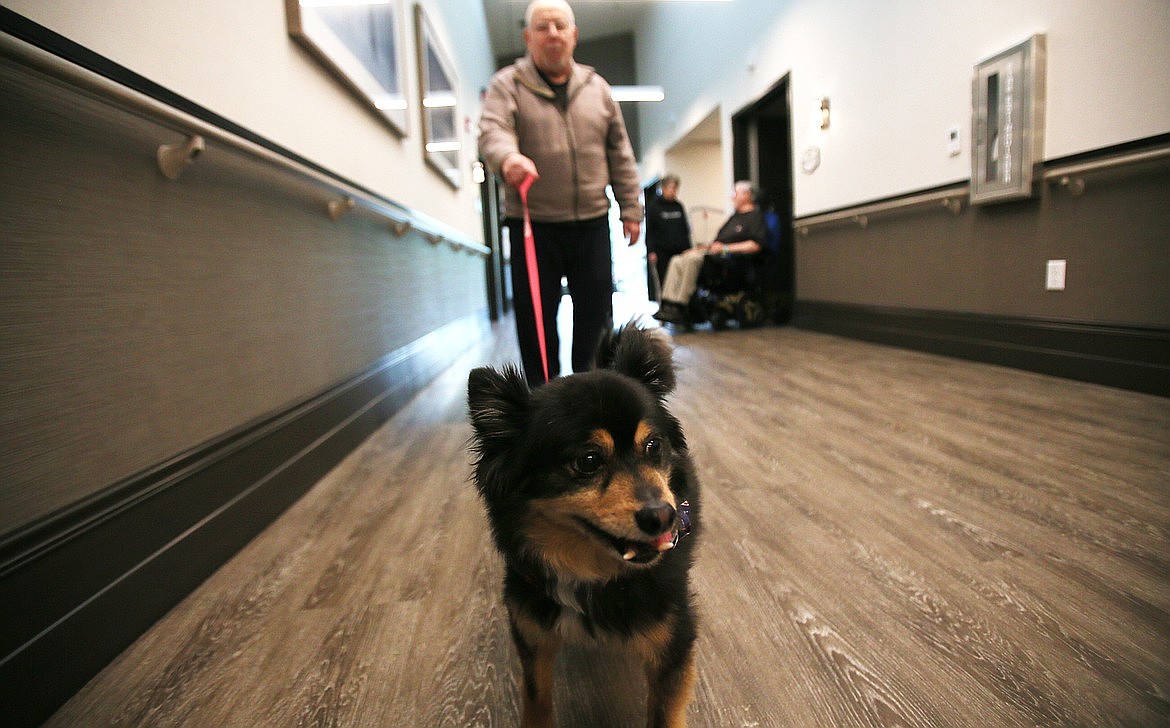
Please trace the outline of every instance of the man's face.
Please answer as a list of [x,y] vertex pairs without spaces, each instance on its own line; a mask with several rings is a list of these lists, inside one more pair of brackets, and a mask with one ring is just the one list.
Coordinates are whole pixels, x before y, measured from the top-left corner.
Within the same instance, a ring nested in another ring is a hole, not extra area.
[[578,28],[571,23],[568,16],[563,9],[554,5],[545,7],[539,7],[534,11],[531,24],[525,29],[524,34],[527,47],[537,67],[548,73],[561,73],[567,71],[572,59],[578,36]]

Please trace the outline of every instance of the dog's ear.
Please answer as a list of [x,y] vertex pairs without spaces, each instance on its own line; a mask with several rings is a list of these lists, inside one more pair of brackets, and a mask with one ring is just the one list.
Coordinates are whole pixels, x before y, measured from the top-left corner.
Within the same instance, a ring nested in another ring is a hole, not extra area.
[[531,391],[522,373],[515,366],[507,366],[501,372],[487,366],[470,371],[468,382],[468,404],[477,450],[481,456],[509,443],[522,432]]
[[604,336],[599,348],[596,360],[599,368],[608,368],[631,377],[643,383],[662,400],[674,389],[676,383],[671,346],[665,337],[630,324]]

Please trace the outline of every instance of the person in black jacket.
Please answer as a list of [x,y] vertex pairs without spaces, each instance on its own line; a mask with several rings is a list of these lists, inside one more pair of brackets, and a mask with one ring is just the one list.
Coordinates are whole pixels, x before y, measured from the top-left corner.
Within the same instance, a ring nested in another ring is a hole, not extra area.
[[665,279],[670,260],[676,255],[691,248],[690,228],[684,205],[676,198],[681,181],[677,175],[668,173],[660,179],[658,196],[648,201],[645,220],[648,267],[653,266],[653,271],[649,270],[650,282],[648,289],[652,300],[660,300],[662,283]]

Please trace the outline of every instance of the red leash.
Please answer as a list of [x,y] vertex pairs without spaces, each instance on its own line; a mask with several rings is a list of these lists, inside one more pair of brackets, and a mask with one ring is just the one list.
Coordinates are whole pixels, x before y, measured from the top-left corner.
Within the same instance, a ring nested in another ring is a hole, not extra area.
[[543,320],[542,304],[536,257],[534,236],[530,219],[528,204],[528,191],[535,180],[530,174],[521,183],[518,188],[523,207],[524,237],[526,263],[529,282],[529,287],[533,305],[536,328],[545,382],[549,381],[545,332]]

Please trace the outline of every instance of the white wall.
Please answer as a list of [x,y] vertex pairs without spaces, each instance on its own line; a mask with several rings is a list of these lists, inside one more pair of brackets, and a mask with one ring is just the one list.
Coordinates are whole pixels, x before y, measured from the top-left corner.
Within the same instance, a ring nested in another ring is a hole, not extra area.
[[[642,108],[643,166],[649,176],[661,167],[667,149],[713,108],[722,107],[724,139],[730,141],[730,116],[762,95],[785,74],[792,74],[795,213],[801,216],[964,180],[970,176],[970,87],[974,64],[1039,32],[1047,33],[1048,60],[1045,158],[1056,158],[1170,132],[1170,3],[1165,0],[965,0],[735,0],[730,4],[663,3],[648,11],[636,36],[639,82],[665,85],[667,101]],[[832,124],[824,133],[810,125],[808,110],[814,98],[831,98]],[[821,167],[811,176],[799,171],[801,152],[814,144],[821,149]],[[952,158],[945,147],[948,128],[961,127],[964,150]],[[722,149],[725,184],[731,182],[730,144]]]
[[[721,110],[724,140],[730,141],[730,117],[790,72],[794,107],[794,157],[813,144],[821,148],[822,167],[811,176],[794,169],[796,215],[805,215],[962,180],[969,176],[970,82],[973,64],[1040,31],[1048,34],[1048,95],[1045,157],[1056,158],[1170,131],[1170,3],[1165,0],[735,0],[731,3],[661,3],[649,9],[636,36],[639,81],[666,86],[667,101],[641,107],[644,178],[663,172],[666,151],[716,107]],[[407,138],[398,139],[288,36],[280,0],[211,0],[143,3],[136,0],[4,0],[7,7],[320,164],[480,240],[477,190],[469,182],[455,193],[423,163],[417,109]],[[458,69],[463,117],[478,118],[479,93],[493,70],[481,0],[422,0]],[[824,133],[811,129],[806,108],[821,94],[832,99],[832,126]],[[955,158],[946,154],[946,131],[956,123],[963,130],[963,153]],[[409,93],[417,91],[413,32],[407,34]],[[723,187],[732,183],[730,144],[722,147]],[[472,162],[474,132],[465,129],[464,175]],[[409,7],[403,7],[404,28],[414,29]]]
[[[288,35],[282,0],[210,0],[162,2],[131,0],[5,0],[5,6],[193,101],[341,175],[457,229],[472,240],[482,240],[477,187],[470,182],[469,168],[475,157],[475,141],[470,129],[464,128],[463,185],[457,193],[423,162],[418,106],[412,106],[408,135],[400,139]],[[493,68],[481,0],[421,0],[453,63],[460,83],[460,115],[470,119],[479,118],[479,89],[486,85]],[[412,0],[402,0],[401,13],[406,45],[406,86],[409,99],[416,99],[418,83]]]
[[731,211],[730,196],[730,186],[722,182],[721,147],[718,142],[684,143],[668,151],[665,158],[666,169],[679,175],[680,179],[679,199],[684,203],[690,219],[693,242],[710,242]]

